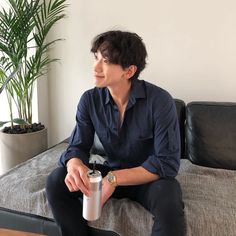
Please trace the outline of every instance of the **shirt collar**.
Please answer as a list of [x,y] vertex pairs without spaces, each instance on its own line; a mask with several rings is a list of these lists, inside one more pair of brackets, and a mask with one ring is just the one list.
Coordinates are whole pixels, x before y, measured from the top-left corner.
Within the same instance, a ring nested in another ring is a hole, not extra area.
[[[146,96],[146,94],[143,81],[142,81],[138,79],[132,79],[131,90],[129,100],[133,105],[135,103],[137,98],[145,98]],[[105,104],[109,104],[107,103],[112,102],[111,96],[108,89],[106,87],[105,92]]]
[[138,79],[132,79],[132,83],[131,88],[130,96],[129,100],[131,101],[135,101],[138,98],[145,98],[146,96],[145,88],[144,85],[143,81],[142,81]]
[[107,105],[111,100],[109,91],[106,87],[105,89],[105,104]]

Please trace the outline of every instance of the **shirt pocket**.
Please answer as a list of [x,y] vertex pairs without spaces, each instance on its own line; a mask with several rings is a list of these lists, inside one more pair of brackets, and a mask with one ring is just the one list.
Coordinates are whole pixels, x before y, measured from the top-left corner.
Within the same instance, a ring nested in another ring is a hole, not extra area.
[[145,135],[141,134],[139,135],[138,140],[142,141],[146,141],[150,139],[153,139],[153,134],[151,133],[147,134],[143,134]]
[[147,159],[149,155],[153,154],[154,150],[154,140],[153,136],[154,137],[152,133],[144,133],[146,134],[141,134],[137,137],[135,137],[131,138],[129,144],[130,142],[129,150],[127,150],[128,156],[129,156],[128,161],[130,162],[130,166],[132,166],[133,163],[136,163],[135,166],[139,166],[140,165]]
[[144,154],[145,152],[145,154],[149,153],[150,150],[153,150],[153,141],[154,143],[153,136],[154,138],[153,133],[150,132],[150,133],[141,134],[136,138],[133,139],[133,144],[134,146],[132,147],[136,148],[136,149],[141,155],[141,153]]

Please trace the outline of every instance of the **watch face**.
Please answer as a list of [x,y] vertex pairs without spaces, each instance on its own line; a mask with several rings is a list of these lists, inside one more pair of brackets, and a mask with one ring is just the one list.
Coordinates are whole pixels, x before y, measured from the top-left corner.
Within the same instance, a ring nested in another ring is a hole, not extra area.
[[111,173],[109,173],[108,176],[108,182],[112,183],[116,180],[114,180],[114,175]]
[[109,172],[107,176],[107,180],[112,186],[116,187],[117,186],[116,177],[112,172]]

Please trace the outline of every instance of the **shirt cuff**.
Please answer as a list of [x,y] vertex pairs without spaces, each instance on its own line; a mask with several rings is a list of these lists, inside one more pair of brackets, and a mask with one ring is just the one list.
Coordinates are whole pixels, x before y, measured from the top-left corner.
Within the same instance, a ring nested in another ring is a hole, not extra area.
[[154,174],[158,174],[161,178],[164,178],[165,176],[160,160],[154,155],[153,155],[149,157],[142,165],[143,168]]
[[89,155],[86,154],[82,151],[78,150],[74,151],[76,150],[71,150],[64,152],[61,156],[59,162],[60,165],[66,167],[67,162],[71,159],[73,158],[77,158],[80,159],[87,167],[89,164]]

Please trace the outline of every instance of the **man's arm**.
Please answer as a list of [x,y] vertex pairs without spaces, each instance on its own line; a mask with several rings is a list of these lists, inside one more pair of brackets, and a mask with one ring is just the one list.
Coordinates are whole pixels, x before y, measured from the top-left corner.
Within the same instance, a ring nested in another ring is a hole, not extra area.
[[141,166],[140,167],[136,167],[128,169],[125,169],[113,171],[113,172],[116,177],[117,181],[117,185],[121,186],[134,185],[138,185],[148,183],[159,179],[159,175],[155,174],[152,173],[148,171]]
[[[116,178],[117,186],[118,186],[139,185],[151,182],[159,179],[159,175],[155,174],[152,173],[148,171],[141,166],[140,167],[136,167],[128,169],[124,169],[112,171]],[[102,197],[102,205],[107,201],[115,190],[115,187],[110,184],[107,180],[106,176],[103,180]]]
[[65,167],[66,167],[68,161],[72,158],[78,158],[83,161],[84,164],[88,165],[89,163],[89,154],[94,138],[94,128],[90,117],[89,110],[89,93],[88,91],[83,94],[77,107],[76,118],[76,124],[71,136],[68,148],[67,149],[62,155],[60,159],[60,164]]
[[162,106],[155,110],[153,114],[154,114],[154,131],[153,129],[154,135],[154,153],[148,156],[147,160],[142,163],[142,167],[151,172],[160,176],[160,178],[165,178],[169,177],[174,178],[177,174],[179,169],[180,161],[180,151],[181,149],[180,144],[180,140],[179,123],[177,114],[175,104],[173,100],[170,96],[163,96]]
[[89,181],[87,175],[89,160],[89,152],[93,142],[94,138],[94,128],[90,117],[89,110],[89,95],[86,91],[82,96],[79,103],[77,108],[76,119],[76,125],[71,137],[69,145],[67,149],[60,158],[60,162],[63,166],[67,168],[67,174],[65,180],[65,182],[70,192],[81,190],[85,195],[89,195]]

